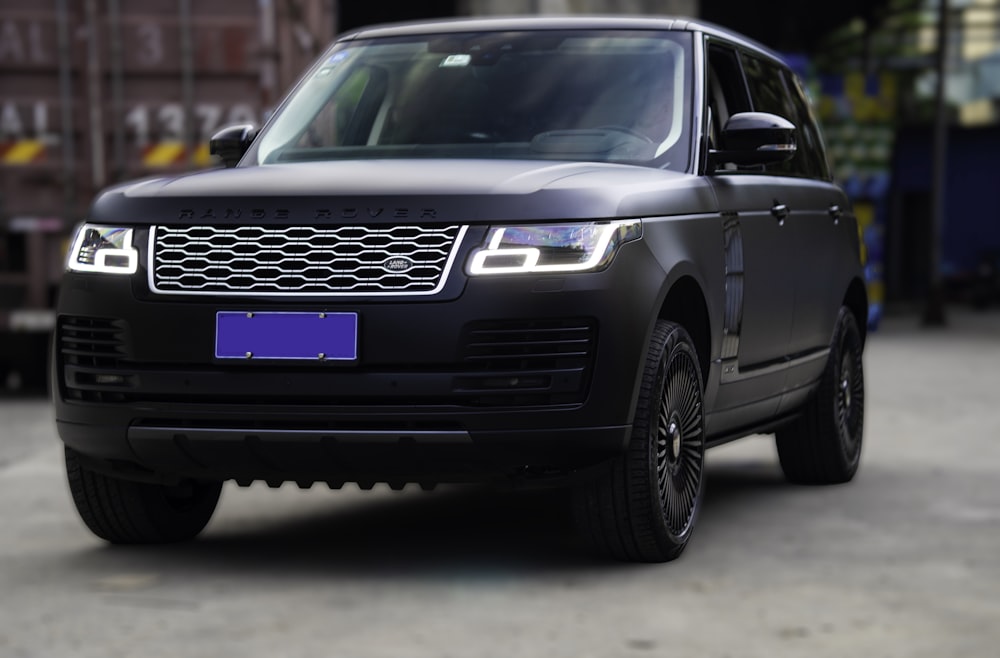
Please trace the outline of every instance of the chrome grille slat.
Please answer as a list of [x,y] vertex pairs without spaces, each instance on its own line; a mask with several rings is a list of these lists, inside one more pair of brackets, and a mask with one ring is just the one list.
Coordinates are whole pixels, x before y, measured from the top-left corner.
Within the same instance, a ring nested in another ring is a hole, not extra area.
[[[160,294],[302,295],[424,295],[436,293],[443,287],[467,227],[454,225],[439,227],[414,226],[372,227],[357,226],[331,227],[294,226],[288,227],[243,226],[239,227],[188,226],[156,226],[150,232],[150,288]],[[401,271],[390,269],[387,264],[396,258],[405,259],[409,267]]]

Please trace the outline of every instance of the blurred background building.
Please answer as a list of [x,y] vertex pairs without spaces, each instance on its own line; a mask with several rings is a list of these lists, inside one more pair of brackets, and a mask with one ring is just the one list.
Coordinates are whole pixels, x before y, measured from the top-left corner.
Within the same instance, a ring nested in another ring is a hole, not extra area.
[[[934,282],[936,258],[940,260],[940,280],[950,301],[981,306],[1000,303],[1000,177],[992,155],[1000,151],[1000,0],[839,0],[824,4],[795,0],[440,0],[406,3],[357,0],[5,0],[0,8],[0,391],[44,386],[46,347],[67,238],[97,190],[121,180],[212,165],[206,142],[212,133],[229,123],[260,122],[310,61],[339,32],[371,23],[467,15],[601,13],[688,15],[724,25],[769,45],[791,62],[808,85],[824,127],[834,170],[854,201],[865,241],[873,327],[884,307],[921,303]],[[948,142],[942,221],[936,232],[932,198],[935,92],[941,68],[946,72],[944,87]],[[937,57],[941,1],[949,19],[943,68]]]

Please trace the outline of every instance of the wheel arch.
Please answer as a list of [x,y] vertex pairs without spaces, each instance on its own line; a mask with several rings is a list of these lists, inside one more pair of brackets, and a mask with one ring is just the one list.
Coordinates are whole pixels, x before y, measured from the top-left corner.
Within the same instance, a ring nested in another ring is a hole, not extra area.
[[710,317],[707,302],[702,288],[693,276],[684,273],[672,283],[659,309],[658,318],[678,324],[686,329],[694,344],[702,374],[703,386],[707,386],[712,350],[712,338]]
[[862,280],[858,278],[854,278],[849,285],[843,300],[842,304],[848,308],[855,317],[863,344],[867,338],[868,320],[868,297],[866,287]]

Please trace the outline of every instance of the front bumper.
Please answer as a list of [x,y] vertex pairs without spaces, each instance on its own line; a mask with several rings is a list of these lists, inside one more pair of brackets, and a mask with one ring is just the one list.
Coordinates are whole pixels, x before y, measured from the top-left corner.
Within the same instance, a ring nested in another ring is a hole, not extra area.
[[[621,451],[628,438],[640,370],[663,279],[662,271],[642,241],[625,246],[607,271],[561,277],[491,277],[466,279],[460,293],[443,300],[297,300],[158,297],[150,294],[140,273],[133,278],[68,273],[61,291],[53,359],[53,390],[59,434],[69,447],[124,473],[212,479],[327,481],[463,481],[498,475],[534,475],[568,471],[597,463]],[[215,321],[217,311],[266,311],[358,312],[360,358],[354,363],[231,363],[214,359]]]

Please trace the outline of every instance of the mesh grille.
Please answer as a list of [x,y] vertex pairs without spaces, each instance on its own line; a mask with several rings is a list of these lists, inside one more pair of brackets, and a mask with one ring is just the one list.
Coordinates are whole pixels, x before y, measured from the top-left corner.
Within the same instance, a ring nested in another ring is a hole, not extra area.
[[328,227],[218,227],[196,226],[190,227],[158,226],[153,230],[151,280],[153,291],[169,294],[246,294],[299,295],[322,294],[365,295],[392,294],[431,294],[441,290],[464,231],[460,226],[433,227],[411,226],[370,227],[362,226]]

